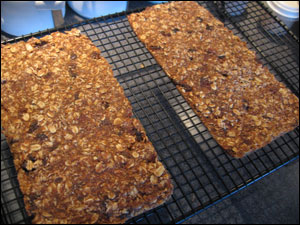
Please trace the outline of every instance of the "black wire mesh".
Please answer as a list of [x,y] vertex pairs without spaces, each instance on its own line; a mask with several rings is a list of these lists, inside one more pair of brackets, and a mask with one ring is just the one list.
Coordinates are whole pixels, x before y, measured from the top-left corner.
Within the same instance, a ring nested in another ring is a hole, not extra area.
[[[113,67],[114,74],[124,89],[126,95],[132,104],[135,116],[140,119],[161,160],[171,174],[175,189],[172,198],[165,204],[132,219],[127,223],[172,223],[179,222],[246,185],[299,155],[299,127],[274,141],[265,147],[240,159],[235,159],[226,154],[216,142],[177,90],[175,86],[133,32],[126,17],[129,12],[125,12],[99,18],[57,29],[61,31],[76,27],[86,34],[101,51],[103,55]],[[261,62],[268,67],[277,79],[285,83],[299,97],[299,41],[259,2],[250,2],[244,3],[240,1],[223,3],[215,2],[198,2],[208,9],[239,37],[248,43],[248,47],[256,51]],[[4,223],[29,223],[30,219],[26,213],[21,193],[18,186],[17,176],[13,163],[11,154],[3,135],[1,133],[1,216]],[[55,30],[49,30],[4,42],[8,43],[27,39],[33,36],[38,37],[48,34]]]

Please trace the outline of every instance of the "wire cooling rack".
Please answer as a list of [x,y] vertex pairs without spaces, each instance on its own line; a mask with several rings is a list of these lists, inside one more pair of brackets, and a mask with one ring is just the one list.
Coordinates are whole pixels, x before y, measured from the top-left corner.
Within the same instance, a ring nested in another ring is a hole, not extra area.
[[[163,205],[131,219],[126,223],[180,223],[205,208],[227,197],[295,159],[299,157],[299,127],[293,131],[275,140],[271,144],[240,159],[235,159],[226,154],[216,142],[164,72],[134,33],[130,26],[126,17],[131,11],[116,14],[94,19],[53,30],[49,30],[9,40],[3,43],[10,43],[22,40],[26,40],[33,36],[40,37],[57,30],[62,31],[77,28],[87,35],[101,51],[103,55],[113,67],[114,74],[122,86],[133,107],[135,116],[141,121],[161,160],[171,174],[175,189],[172,198]],[[199,2],[243,40],[247,42],[249,48],[256,51],[259,59],[275,75],[277,79],[283,82],[299,97],[299,41],[262,3],[251,1],[244,3],[240,1],[227,3],[213,2]],[[1,223],[30,223],[30,219],[26,213],[10,151],[3,135],[1,133]]]

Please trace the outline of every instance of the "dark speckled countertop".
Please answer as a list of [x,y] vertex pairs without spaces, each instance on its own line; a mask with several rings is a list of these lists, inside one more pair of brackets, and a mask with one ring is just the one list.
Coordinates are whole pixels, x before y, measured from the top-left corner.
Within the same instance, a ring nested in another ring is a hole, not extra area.
[[[260,224],[264,223],[269,224],[299,224],[299,158],[288,165],[283,167],[276,171],[226,199],[216,204],[185,221],[184,223],[205,223],[203,224],[214,223],[226,224],[239,223],[247,224],[251,223]],[[76,14],[68,5],[66,8],[65,24],[69,24],[85,20],[86,19]],[[128,7],[129,9],[151,5],[151,2],[137,1],[128,2]],[[297,21],[291,29],[296,36],[299,37],[299,21]],[[1,39],[2,41],[13,37],[1,32]]]

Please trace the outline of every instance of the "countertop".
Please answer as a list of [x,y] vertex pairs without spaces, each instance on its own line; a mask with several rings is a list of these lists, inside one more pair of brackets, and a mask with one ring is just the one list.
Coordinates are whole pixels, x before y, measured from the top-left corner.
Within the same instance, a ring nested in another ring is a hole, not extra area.
[[[299,224],[299,158],[288,165],[283,167],[230,197],[207,209],[192,217],[183,223],[219,223],[223,224],[232,223],[262,223],[295,224]],[[66,7],[65,24],[69,24],[85,20],[85,19],[77,14],[67,5]],[[151,5],[151,2],[137,1],[128,2],[128,7],[129,9]],[[297,21],[290,30],[299,38],[299,21]],[[1,41],[11,38],[13,37],[2,32],[1,33]]]

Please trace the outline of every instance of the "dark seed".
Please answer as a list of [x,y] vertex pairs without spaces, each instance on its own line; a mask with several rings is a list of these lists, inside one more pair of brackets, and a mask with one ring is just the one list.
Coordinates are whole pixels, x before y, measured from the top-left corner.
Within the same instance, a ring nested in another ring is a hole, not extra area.
[[162,48],[159,46],[150,46],[149,48],[152,50],[160,50]]
[[189,58],[192,62],[193,58],[193,57],[189,57]]
[[63,178],[59,177],[54,180],[55,183],[59,183],[63,181]]
[[218,58],[220,59],[224,59],[225,57],[225,55],[219,55]]
[[1,85],[3,85],[7,83],[7,80],[1,80]]
[[32,122],[29,128],[28,133],[32,133],[39,128],[38,124],[38,120],[37,122],[36,120]]
[[44,134],[40,133],[42,134],[37,134],[36,139],[40,140],[41,141],[48,139],[48,136]]
[[192,34],[194,32],[192,30],[188,30],[187,32],[188,34]]
[[77,55],[73,53],[72,53],[70,58],[73,60],[75,60],[77,57]]

